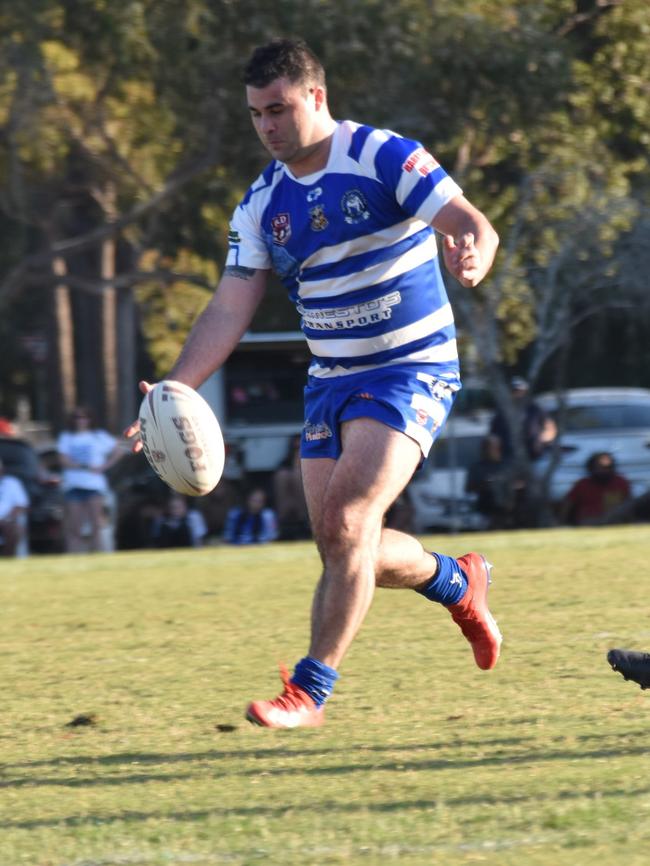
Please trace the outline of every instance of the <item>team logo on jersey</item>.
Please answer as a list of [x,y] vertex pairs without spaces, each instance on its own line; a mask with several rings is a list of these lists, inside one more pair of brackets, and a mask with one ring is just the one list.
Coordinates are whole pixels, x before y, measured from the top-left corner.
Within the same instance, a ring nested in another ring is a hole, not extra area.
[[323,231],[330,224],[325,215],[323,205],[319,204],[314,206],[309,210],[310,220],[310,228],[314,231]]
[[438,163],[430,153],[425,148],[421,147],[413,152],[402,165],[402,169],[409,173],[415,170],[424,177],[425,177],[439,167]]
[[362,193],[356,189],[346,191],[341,200],[341,207],[344,214],[345,223],[356,224],[368,219],[370,215],[367,203]]
[[274,243],[284,245],[287,243],[291,236],[291,229],[290,216],[287,212],[275,215],[271,220],[272,233]]
[[316,187],[308,192],[306,197],[308,202],[312,202],[318,199],[322,195],[323,191],[321,187]]

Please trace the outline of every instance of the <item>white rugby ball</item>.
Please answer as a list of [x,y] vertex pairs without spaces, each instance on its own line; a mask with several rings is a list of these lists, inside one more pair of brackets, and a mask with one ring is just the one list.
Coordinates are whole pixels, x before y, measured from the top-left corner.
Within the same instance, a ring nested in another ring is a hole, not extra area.
[[179,493],[195,496],[202,496],[212,491],[220,480],[224,468],[225,450],[221,428],[211,408],[201,395],[185,384],[171,380],[162,380],[142,400],[139,415],[140,435],[144,453],[151,467],[166,484]]

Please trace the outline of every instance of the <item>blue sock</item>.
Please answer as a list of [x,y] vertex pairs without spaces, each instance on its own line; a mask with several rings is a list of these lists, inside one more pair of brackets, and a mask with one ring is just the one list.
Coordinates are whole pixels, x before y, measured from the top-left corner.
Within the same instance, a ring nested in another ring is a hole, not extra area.
[[336,670],[318,660],[308,656],[304,658],[296,665],[291,681],[308,693],[318,707],[323,705],[332,692],[335,683],[339,676]]
[[441,554],[433,553],[438,563],[438,569],[431,581],[423,588],[416,591],[429,599],[440,603],[446,606],[456,603],[462,599],[466,592],[468,584],[467,577],[455,559]]

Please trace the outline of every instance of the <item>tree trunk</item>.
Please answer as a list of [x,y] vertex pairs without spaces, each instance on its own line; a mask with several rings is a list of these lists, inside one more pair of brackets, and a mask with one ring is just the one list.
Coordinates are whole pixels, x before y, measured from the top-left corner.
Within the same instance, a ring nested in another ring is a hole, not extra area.
[[[76,372],[74,344],[74,328],[70,290],[63,280],[55,284],[53,303],[53,333],[52,347],[54,355],[53,364],[57,381],[51,390],[52,416],[59,428],[65,425],[67,417],[72,411],[77,401]],[[67,271],[65,259],[58,257],[53,260],[52,267],[57,277],[65,278]]]
[[[104,384],[104,396],[105,404],[104,411],[107,428],[115,433],[120,425],[118,381],[117,301],[117,292],[115,286],[110,283],[116,276],[116,241],[112,236],[103,240],[101,250],[101,276],[105,283],[102,294],[102,361]],[[110,222],[114,221],[116,214],[114,185],[110,182],[104,192],[102,201],[106,218]]]
[[123,429],[135,419],[138,410],[136,372],[136,309],[132,287],[120,289],[117,298],[117,341],[119,409],[118,413],[119,429]]

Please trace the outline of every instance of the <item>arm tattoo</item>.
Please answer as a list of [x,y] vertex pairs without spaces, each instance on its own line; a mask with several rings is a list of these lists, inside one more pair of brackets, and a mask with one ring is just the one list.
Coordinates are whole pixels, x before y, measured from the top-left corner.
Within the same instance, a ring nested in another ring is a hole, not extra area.
[[249,280],[256,274],[256,269],[247,267],[230,265],[225,267],[223,272],[224,276],[229,276],[238,278],[244,280]]

